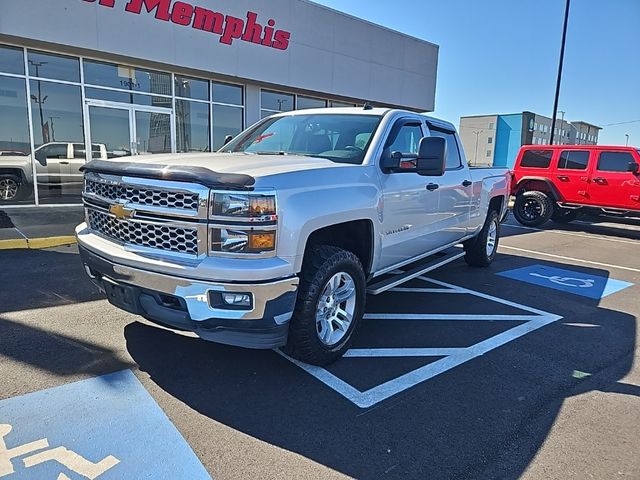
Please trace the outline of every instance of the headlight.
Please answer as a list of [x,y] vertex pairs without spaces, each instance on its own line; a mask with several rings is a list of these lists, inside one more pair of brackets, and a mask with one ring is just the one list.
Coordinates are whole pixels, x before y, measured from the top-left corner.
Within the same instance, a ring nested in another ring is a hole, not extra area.
[[230,228],[211,228],[211,251],[218,253],[245,253],[254,254],[263,253],[275,250],[276,242],[276,231],[239,230]]
[[222,217],[242,219],[253,221],[267,222],[276,220],[276,200],[275,195],[249,194],[219,193],[214,193],[212,196],[212,202],[211,215],[214,217]]

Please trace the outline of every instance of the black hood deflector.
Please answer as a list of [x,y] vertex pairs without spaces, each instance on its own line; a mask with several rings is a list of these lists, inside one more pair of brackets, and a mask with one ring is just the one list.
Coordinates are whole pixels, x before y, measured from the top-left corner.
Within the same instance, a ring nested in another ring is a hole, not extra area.
[[196,183],[214,189],[251,190],[256,180],[250,175],[221,173],[215,172],[203,167],[175,166],[148,164],[143,164],[132,162],[112,162],[101,160],[92,160],[79,169],[84,172],[92,172],[113,175],[181,182]]

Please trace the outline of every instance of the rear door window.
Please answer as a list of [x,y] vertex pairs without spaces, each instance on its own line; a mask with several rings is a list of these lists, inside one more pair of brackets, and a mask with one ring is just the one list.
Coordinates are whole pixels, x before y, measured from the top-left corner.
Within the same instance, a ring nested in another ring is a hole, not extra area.
[[590,151],[561,151],[560,158],[558,164],[558,169],[579,170],[586,170],[588,166]]
[[630,152],[602,152],[599,157],[597,169],[600,171],[613,172],[627,172],[629,163],[635,161]]
[[460,168],[462,164],[460,152],[455,135],[455,133],[448,131],[436,129],[432,127],[430,129],[431,135],[444,138],[447,143],[447,153],[446,170],[454,170]]
[[547,168],[550,166],[553,155],[553,150],[526,150],[523,155],[520,166],[526,168]]

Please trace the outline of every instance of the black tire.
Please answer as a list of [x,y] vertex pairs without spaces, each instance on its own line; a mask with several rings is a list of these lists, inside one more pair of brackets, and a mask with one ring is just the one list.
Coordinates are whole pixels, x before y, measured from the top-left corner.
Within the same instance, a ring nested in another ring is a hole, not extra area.
[[[484,226],[478,235],[474,238],[464,243],[465,255],[465,260],[469,266],[480,268],[484,268],[490,266],[497,254],[499,243],[501,226],[498,212],[491,210],[488,214]],[[493,246],[489,248],[490,231],[495,231]]]
[[533,227],[540,226],[547,222],[551,217],[554,211],[553,203],[551,199],[546,193],[538,191],[528,191],[517,195],[513,210],[514,216],[519,223],[525,226]]
[[15,175],[0,173],[0,202],[7,202],[5,203],[20,201],[26,197],[26,191],[25,186],[21,178]]
[[[315,246],[307,253],[303,265],[295,310],[289,328],[288,342],[282,350],[290,356],[306,363],[323,366],[329,364],[340,358],[349,347],[352,338],[364,313],[366,297],[366,281],[363,268],[358,258],[352,252],[331,246]],[[353,318],[344,336],[337,344],[330,346],[326,345],[320,340],[316,320],[316,314],[321,295],[330,279],[335,275],[344,272],[351,276],[356,287],[355,308]]]
[[577,219],[580,214],[579,209],[568,209],[560,207],[556,207],[552,215],[551,216],[551,220],[557,223],[567,224]]

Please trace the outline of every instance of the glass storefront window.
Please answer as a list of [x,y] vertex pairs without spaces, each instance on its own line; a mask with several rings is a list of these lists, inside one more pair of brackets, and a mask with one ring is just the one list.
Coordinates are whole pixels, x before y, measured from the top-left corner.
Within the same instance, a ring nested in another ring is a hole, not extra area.
[[29,50],[28,53],[28,61],[29,75],[33,77],[45,78],[59,80],[74,82],[80,82],[80,66],[78,58],[51,54]]
[[30,154],[30,145],[26,90],[25,79],[4,77],[0,76],[0,207],[4,204],[33,203],[32,168],[32,162]]
[[298,96],[297,99],[296,109],[298,110],[318,108],[324,108],[328,105],[326,100],[309,97],[302,96]]
[[23,50],[19,48],[0,45],[0,72],[6,73],[24,75],[24,63]]
[[244,105],[243,96],[243,87],[234,85],[219,83],[213,83],[213,102],[234,105]]
[[354,106],[354,104],[340,101],[335,101],[333,100],[329,102],[329,106],[332,107],[337,108],[335,107],[341,108],[348,107],[353,108]]
[[283,93],[263,90],[261,93],[261,101],[262,117],[265,117],[275,113],[290,111],[294,109],[294,95]]
[[136,133],[137,136],[136,141],[136,150],[139,155],[167,153],[171,153],[171,119],[170,114],[141,111],[135,111]]
[[224,141],[226,136],[230,135],[234,137],[238,135],[243,129],[243,117],[244,111],[242,108],[229,106],[219,105],[213,104],[213,149],[216,151],[224,146]]
[[82,174],[79,169],[85,162],[84,158],[75,158],[73,144],[84,144],[84,130],[80,87],[37,80],[30,80],[32,119],[35,149],[34,154],[39,196],[41,203],[81,203],[80,195],[82,187]]
[[183,100],[176,100],[175,116],[176,120],[177,152],[203,152],[210,151],[210,119],[209,104],[194,102]]
[[172,96],[171,79],[171,75],[168,73],[146,70],[127,66],[88,60],[83,60],[85,84],[115,88],[136,92],[151,93],[161,95]]
[[183,76],[175,75],[175,93],[176,97],[188,98],[193,99],[207,101],[209,100],[209,82],[206,80],[201,80]]
[[138,94],[88,87],[85,90],[85,94],[88,99],[91,99],[122,103],[168,108],[172,108],[172,101],[171,97],[166,97],[151,95]]

